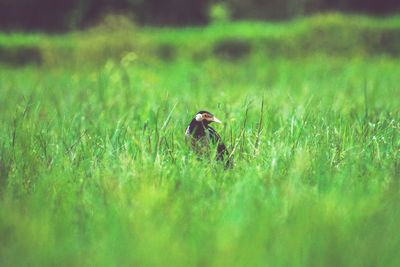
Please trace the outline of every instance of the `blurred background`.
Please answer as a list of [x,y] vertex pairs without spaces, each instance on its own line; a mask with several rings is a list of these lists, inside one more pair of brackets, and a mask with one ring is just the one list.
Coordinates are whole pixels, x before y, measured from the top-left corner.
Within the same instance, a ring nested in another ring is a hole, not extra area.
[[283,20],[316,13],[330,11],[339,11],[351,13],[362,13],[372,15],[388,15],[400,10],[400,2],[396,0],[386,0],[382,1],[372,0],[253,0],[246,1],[236,0],[219,1],[215,0],[168,0],[164,1],[154,0],[62,0],[58,1],[46,0],[1,0],[0,5],[0,26],[2,30],[40,31],[53,32],[59,32],[84,28],[95,23],[106,14],[115,13],[122,13],[138,23],[146,25],[167,25],[180,26],[206,24],[216,17],[233,19],[270,20]]
[[319,54],[326,54],[330,56],[366,56],[387,55],[391,57],[400,55],[400,19],[395,16],[400,10],[400,2],[395,0],[378,1],[366,0],[335,1],[331,0],[273,0],[269,1],[257,0],[242,1],[236,0],[217,1],[177,0],[160,1],[152,0],[65,0],[61,1],[41,0],[1,0],[0,5],[0,63],[13,66],[18,66],[30,64],[52,66],[70,66],[105,63],[109,59],[120,61],[127,56],[128,61],[138,57],[144,61],[154,60],[168,61],[181,58],[197,61],[213,58],[232,60],[247,58],[253,55],[270,57],[295,57]]

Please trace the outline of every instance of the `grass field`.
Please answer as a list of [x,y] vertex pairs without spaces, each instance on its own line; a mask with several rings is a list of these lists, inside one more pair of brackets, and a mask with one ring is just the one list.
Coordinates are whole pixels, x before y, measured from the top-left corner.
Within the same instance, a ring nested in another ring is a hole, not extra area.
[[[109,60],[102,64],[86,64],[82,66],[29,65],[16,67],[1,65],[0,73],[0,266],[347,266],[400,266],[400,226],[400,61],[396,56],[356,54],[341,56],[315,52],[306,56],[281,57],[255,53],[239,59],[228,60],[210,56],[199,60],[182,56],[169,60],[151,60],[137,52],[128,54],[121,60]],[[235,166],[226,171],[220,163],[206,160],[200,161],[184,144],[184,131],[194,114],[201,109],[209,110],[224,122],[215,127],[233,153]],[[146,29],[146,34],[155,38],[148,42],[158,43],[165,39],[166,32]],[[16,36],[2,36],[1,43],[14,43]],[[182,29],[181,35],[191,40],[196,36]],[[59,36],[55,37],[60,44],[72,37]],[[237,24],[237,32],[245,32],[244,24]]]

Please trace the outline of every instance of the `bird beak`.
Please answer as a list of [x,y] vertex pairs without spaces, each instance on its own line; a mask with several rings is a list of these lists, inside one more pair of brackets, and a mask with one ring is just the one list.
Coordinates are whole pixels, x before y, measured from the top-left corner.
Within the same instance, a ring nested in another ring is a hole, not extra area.
[[218,118],[214,116],[212,120],[214,122],[218,123],[222,123]]

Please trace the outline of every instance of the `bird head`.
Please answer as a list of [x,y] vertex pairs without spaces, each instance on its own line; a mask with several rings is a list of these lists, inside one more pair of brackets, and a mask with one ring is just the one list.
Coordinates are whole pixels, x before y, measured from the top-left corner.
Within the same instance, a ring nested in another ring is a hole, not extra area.
[[220,123],[222,123],[219,119],[209,112],[207,111],[200,111],[196,114],[195,119],[196,121],[201,122],[206,125],[213,122]]

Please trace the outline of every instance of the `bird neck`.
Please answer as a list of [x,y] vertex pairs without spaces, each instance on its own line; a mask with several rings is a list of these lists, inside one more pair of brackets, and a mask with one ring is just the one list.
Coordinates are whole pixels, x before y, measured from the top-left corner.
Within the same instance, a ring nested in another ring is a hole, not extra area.
[[198,121],[195,119],[193,119],[190,124],[189,127],[189,133],[195,136],[200,136],[204,135],[206,128],[208,128],[208,125],[209,123],[205,121]]

